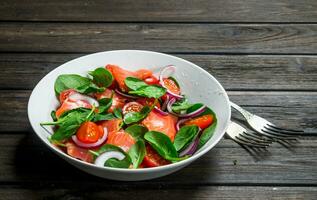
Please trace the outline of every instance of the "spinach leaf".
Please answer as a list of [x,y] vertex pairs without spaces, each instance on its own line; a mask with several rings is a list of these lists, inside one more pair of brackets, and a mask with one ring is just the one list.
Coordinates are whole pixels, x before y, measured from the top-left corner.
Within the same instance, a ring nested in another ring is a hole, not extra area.
[[205,105],[201,103],[197,103],[195,104],[194,104],[190,107],[187,109],[187,113],[189,113],[193,112],[197,110],[203,106]]
[[130,149],[128,153],[132,161],[133,167],[134,168],[138,168],[138,167],[142,162],[146,153],[144,141],[142,140],[138,140]]
[[55,82],[54,87],[54,89],[57,95],[58,95],[63,91],[67,89],[74,89],[81,93],[100,92],[104,91],[104,89],[99,87],[93,83],[92,82],[89,78],[83,77],[79,75],[75,74],[62,74],[64,75],[59,75]]
[[175,112],[179,113],[181,111],[186,110],[194,105],[192,104],[190,104],[186,98],[184,98],[176,102],[172,105],[172,110]]
[[164,95],[166,93],[166,89],[157,85],[147,85],[145,86],[139,87],[138,89],[134,91],[130,91],[129,94],[131,94],[144,97],[151,98],[155,98],[157,99]]
[[151,109],[149,106],[144,106],[141,110],[140,112],[132,112],[128,113],[125,115],[123,121],[124,119],[125,124],[129,124],[137,122],[143,119],[150,113]]
[[111,107],[112,103],[112,98],[103,98],[99,100],[98,101],[99,105],[98,109],[98,113],[102,113],[107,112],[110,107]]
[[115,118],[115,116],[111,113],[104,114],[102,113],[94,113],[93,117],[91,121],[96,122],[106,120],[110,120]]
[[105,87],[105,88],[109,87],[112,83],[114,79],[112,75],[107,69],[101,67],[99,68],[98,68],[93,71],[89,72],[89,73],[93,78],[93,82],[97,84],[99,86]]
[[136,90],[143,86],[147,86],[147,84],[143,81],[137,78],[133,77],[128,77],[123,81],[125,81],[125,85],[131,90]]
[[213,115],[214,119],[213,123],[203,131],[199,139],[198,149],[202,147],[213,135],[217,126],[217,118],[215,114],[211,109],[207,107],[205,111],[201,114],[202,115],[200,116],[209,114]]
[[145,140],[149,142],[149,143],[156,151],[159,155],[168,160],[173,161],[178,161],[188,158],[186,157],[179,158],[178,155],[178,154],[174,146],[169,137],[164,134],[160,132],[154,131],[148,131],[144,136]]
[[125,158],[122,160],[120,160],[113,158],[110,159],[105,162],[104,166],[112,167],[117,168],[129,168],[131,164],[131,160],[130,156],[119,147],[109,144],[105,144],[98,150],[97,151],[89,150],[93,155],[98,156],[105,152],[113,151],[117,151],[120,152],[125,155]]
[[179,131],[177,133],[174,142],[175,149],[178,151],[182,150],[182,149],[188,145],[195,139],[199,132],[199,127],[195,125],[191,125],[189,126],[185,126],[181,127]]
[[41,123],[41,125],[56,125],[60,126],[58,128],[51,137],[52,140],[56,140],[58,141],[69,138],[70,137],[75,134],[77,130],[83,122],[90,118],[91,112],[91,110],[87,109],[75,109],[63,114],[57,121],[53,122],[45,123]]
[[148,129],[144,126],[137,124],[130,126],[125,129],[126,130],[124,131],[128,133],[136,139],[138,140],[139,139],[143,139],[145,133],[148,132]]
[[55,123],[56,120],[57,121],[56,113],[57,112],[53,110],[52,112],[51,110],[51,117]]
[[122,116],[122,109],[120,108],[115,108],[113,111],[115,117],[119,119],[120,119],[124,118]]

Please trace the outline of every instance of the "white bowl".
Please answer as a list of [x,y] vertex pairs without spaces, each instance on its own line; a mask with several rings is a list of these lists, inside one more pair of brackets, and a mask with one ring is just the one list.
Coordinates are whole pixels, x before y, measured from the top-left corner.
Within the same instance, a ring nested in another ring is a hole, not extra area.
[[[109,51],[92,54],[72,60],[58,67],[46,75],[35,87],[30,97],[28,104],[28,114],[29,120],[33,129],[39,138],[55,153],[76,167],[84,171],[97,176],[110,179],[132,181],[152,179],[172,173],[188,165],[206,153],[220,141],[224,134],[230,118],[231,112],[228,97],[224,89],[221,85],[214,77],[204,70],[196,65],[183,59],[169,55],[149,51],[129,50],[119,50],[117,51]],[[170,64],[176,65],[177,69],[175,76],[181,86],[183,93],[188,95],[189,100],[193,102],[200,102],[205,104],[215,111],[218,121],[217,127],[213,136],[208,142],[191,157],[183,161],[155,168],[135,169],[124,169],[105,167],[100,167],[79,160],[71,157],[49,143],[48,136],[50,135],[40,126],[40,122],[51,121],[50,112],[57,107],[59,103],[54,92],[54,83],[58,75],[70,73],[86,76],[88,71],[107,64],[115,64],[130,70],[136,70],[142,68],[146,68],[157,72],[163,67]]]

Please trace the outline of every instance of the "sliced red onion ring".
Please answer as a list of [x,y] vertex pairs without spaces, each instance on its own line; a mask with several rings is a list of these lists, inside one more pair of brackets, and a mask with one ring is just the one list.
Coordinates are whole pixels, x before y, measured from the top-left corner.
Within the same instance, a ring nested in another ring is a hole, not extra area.
[[122,160],[126,157],[125,156],[123,153],[116,151],[107,151],[109,152],[105,152],[98,156],[95,161],[95,165],[99,166],[104,167],[105,162],[109,159],[114,158],[119,159],[117,160]]
[[94,105],[94,106],[98,107],[99,105],[98,101],[91,97],[86,95],[81,94],[76,92],[76,93],[71,94],[68,98],[71,100],[75,101],[80,100],[87,101],[90,105]]
[[77,136],[75,135],[72,136],[72,139],[77,146],[85,148],[93,148],[99,146],[105,142],[107,138],[108,134],[107,128],[102,129],[104,130],[103,137],[98,140],[97,142],[93,143],[84,143],[78,140]]
[[167,106],[167,108],[168,112],[176,116],[184,118],[193,117],[195,117],[199,115],[205,111],[206,106],[204,105],[198,109],[190,113],[182,114],[176,113],[172,110],[172,106],[176,101],[175,97],[174,99],[173,97],[169,102]]
[[154,108],[155,111],[162,115],[167,116],[168,114],[169,113],[165,112],[157,107],[156,105]]
[[189,120],[188,118],[184,118],[186,119],[182,119],[177,122],[176,127],[176,131],[178,132],[180,128],[180,125]]
[[175,98],[180,99],[184,97],[181,95],[176,94],[172,92],[165,87],[163,79],[164,78],[164,74],[168,71],[172,71],[173,74],[176,70],[176,67],[173,65],[169,65],[165,67],[161,70],[159,77],[160,83],[163,87],[167,89],[167,93],[171,96]]
[[162,106],[161,110],[165,111],[167,107],[167,105],[170,99],[170,96],[168,95],[166,95],[166,99],[162,105]]
[[120,95],[124,97],[134,99],[138,99],[139,97],[134,96],[124,93],[117,89],[115,89],[115,92]]
[[185,149],[179,153],[179,157],[182,157],[186,155],[190,155],[190,156],[194,154],[197,149],[199,141],[199,137],[196,137],[194,141],[190,144]]

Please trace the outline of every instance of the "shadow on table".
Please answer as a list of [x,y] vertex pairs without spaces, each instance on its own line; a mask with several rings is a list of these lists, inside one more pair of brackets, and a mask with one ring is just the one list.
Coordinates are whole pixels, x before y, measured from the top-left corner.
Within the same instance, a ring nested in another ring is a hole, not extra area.
[[[201,186],[207,184],[209,180],[213,180],[216,175],[213,171],[203,167],[216,165],[215,160],[211,159],[200,159],[187,167],[173,174],[160,178],[147,181],[131,182],[115,181],[104,179],[90,175],[77,169],[60,158],[43,145],[38,138],[31,131],[26,136],[22,138],[16,148],[14,161],[15,165],[15,179],[35,195],[40,195],[44,198],[49,199],[64,199],[86,197],[90,197],[98,198],[105,195],[110,199],[122,199],[130,197],[137,200],[137,196],[144,200],[144,195],[149,195],[150,199],[170,199],[170,193],[177,191],[174,195],[184,193],[181,198],[187,200],[195,196],[195,193]],[[151,197],[155,194],[155,198]]]

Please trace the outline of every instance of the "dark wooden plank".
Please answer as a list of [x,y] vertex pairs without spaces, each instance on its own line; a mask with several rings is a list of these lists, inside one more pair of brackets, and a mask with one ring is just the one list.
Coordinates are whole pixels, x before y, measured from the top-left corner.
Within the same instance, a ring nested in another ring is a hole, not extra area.
[[150,181],[132,182],[122,182],[112,181],[95,177],[80,171],[69,164],[50,151],[39,140],[32,132],[25,134],[1,134],[0,139],[1,143],[0,150],[0,183],[30,187],[79,188],[87,187],[92,188],[104,186],[113,190],[129,188],[141,188],[145,190],[158,187],[179,188],[186,186],[218,185],[241,186],[317,186],[317,159],[316,155],[317,151],[317,147],[316,138],[302,138],[292,147],[288,149],[275,142],[267,151],[250,154],[244,149],[229,139],[222,139],[220,143],[214,148],[202,157],[187,167],[174,174]]
[[[186,59],[202,67],[217,78],[227,90],[313,90],[317,90],[317,56],[261,56],[257,55],[253,56],[241,56],[199,55],[176,55],[177,56]],[[51,70],[67,61],[83,55],[84,54],[0,54],[0,67],[2,71],[0,74],[0,86],[3,90],[7,88],[14,89],[32,89],[40,79],[44,76]]]
[[266,1],[256,0],[237,0],[233,1],[227,0],[220,1],[202,0],[184,0],[180,1],[176,0],[162,1],[149,0],[145,2],[142,0],[113,0],[109,1],[95,0],[88,0],[66,1],[60,0],[48,2],[39,0],[28,1],[18,0],[2,0],[0,8],[0,20],[46,21],[142,21],[171,21],[178,22],[182,21],[201,22],[215,22],[220,21],[241,22],[317,22],[317,15],[316,11],[317,3],[313,0],[304,0],[299,3],[295,0],[270,0]]
[[123,24],[101,23],[0,23],[0,51],[3,52],[74,52],[93,52],[114,49],[142,49],[166,52],[193,52],[197,53],[201,52],[226,53],[240,53],[255,54],[259,53],[272,54],[317,54],[317,24],[159,24],[141,24],[131,23]]
[[[317,133],[317,115],[316,111],[317,101],[317,92],[229,92],[229,96],[232,101],[247,107],[251,111],[269,119],[274,123],[291,128],[301,128],[308,132]],[[30,127],[27,116],[27,102],[31,91],[17,90],[2,90],[0,94],[0,116],[6,116],[0,118],[0,130],[3,132],[27,131]]]
[[198,200],[214,199],[233,200],[231,199],[240,200],[265,200],[269,199],[290,200],[290,199],[297,200],[315,200],[317,195],[317,187],[239,187],[225,187],[217,186],[199,187],[178,189],[160,188],[148,190],[142,190],[142,187],[138,190],[127,188],[120,190],[112,190],[104,186],[99,187],[103,189],[98,190],[94,189],[94,191],[81,189],[47,189],[36,190],[20,188],[5,188],[0,189],[0,194],[4,200],[27,200],[31,199],[35,200],[42,199],[60,199],[64,200],[69,199],[97,199],[95,200],[104,199],[125,199],[136,200],[141,199],[148,200],[146,199],[157,200],[171,199]]

